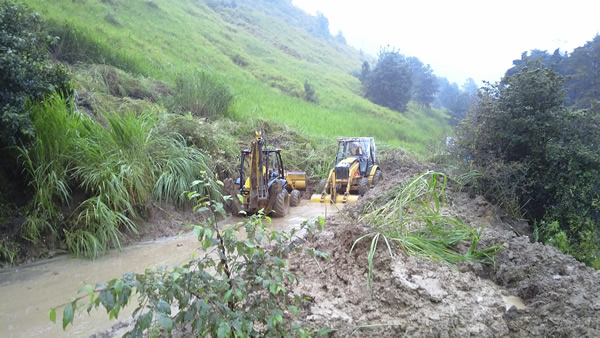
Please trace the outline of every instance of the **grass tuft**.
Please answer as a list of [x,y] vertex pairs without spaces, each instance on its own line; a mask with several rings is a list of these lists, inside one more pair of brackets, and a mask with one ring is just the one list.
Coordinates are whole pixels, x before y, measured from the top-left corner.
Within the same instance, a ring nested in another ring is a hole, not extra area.
[[178,75],[176,79],[176,88],[172,98],[171,107],[176,111],[184,113],[190,113],[195,116],[213,120],[227,114],[229,107],[234,102],[234,95],[232,89],[214,75],[206,71],[193,70]]
[[[381,239],[385,241],[389,254],[393,257],[393,249],[398,249],[408,254],[446,263],[454,264],[464,261],[473,261],[486,264],[493,264],[493,258],[496,252],[501,249],[503,245],[496,245],[482,249],[478,249],[478,245],[484,226],[477,230],[463,223],[459,218],[443,214],[442,208],[445,204],[445,192],[449,179],[445,174],[433,171],[428,171],[421,174],[406,184],[390,191],[367,205],[364,210],[360,220],[374,227],[375,231],[364,235],[355,240],[350,251],[352,252],[357,243],[371,237],[371,245],[367,257],[369,266],[368,281],[368,290],[372,288],[373,261],[378,244]],[[463,254],[455,249],[462,243],[469,243],[469,249]]]

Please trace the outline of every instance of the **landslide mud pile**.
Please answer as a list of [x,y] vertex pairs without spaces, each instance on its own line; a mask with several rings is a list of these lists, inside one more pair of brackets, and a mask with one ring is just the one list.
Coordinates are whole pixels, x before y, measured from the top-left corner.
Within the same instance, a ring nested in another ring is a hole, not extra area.
[[[523,221],[499,219],[491,206],[482,197],[470,198],[466,193],[448,193],[448,211],[474,227],[486,226],[480,247],[503,243],[504,247],[496,256],[496,267],[469,263],[454,266],[405,255],[397,250],[391,258],[384,244],[379,245],[374,259],[373,290],[369,294],[367,286],[369,239],[359,242],[350,255],[350,249],[356,239],[372,230],[366,225],[357,223],[356,219],[362,203],[377,196],[403,180],[420,172],[424,168],[416,166],[394,171],[387,170],[386,181],[371,191],[356,205],[347,207],[342,213],[327,222],[325,231],[307,244],[330,255],[329,260],[320,260],[318,265],[313,258],[301,256],[290,260],[291,267],[305,277],[295,289],[295,293],[312,299],[304,311],[304,321],[317,327],[330,327],[334,336],[417,336],[600,336],[600,273],[559,252],[552,247],[530,242],[529,237],[521,235],[527,228]],[[505,300],[521,298],[525,307],[520,309]]]

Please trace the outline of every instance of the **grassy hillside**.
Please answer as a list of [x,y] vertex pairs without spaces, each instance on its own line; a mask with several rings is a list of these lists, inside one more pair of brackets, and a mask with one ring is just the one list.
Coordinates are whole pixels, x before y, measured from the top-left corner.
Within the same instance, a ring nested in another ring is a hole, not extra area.
[[[428,143],[440,140],[450,132],[444,112],[433,109],[424,110],[415,105],[409,105],[409,111],[403,114],[372,104],[360,96],[360,81],[350,73],[357,71],[365,58],[369,57],[351,47],[330,39],[317,38],[310,32],[310,17],[286,1],[248,0],[235,1],[236,7],[223,1],[179,0],[128,1],[120,0],[28,0],[27,4],[40,13],[44,19],[54,21],[59,33],[64,25],[69,25],[57,51],[59,59],[111,64],[139,77],[154,78],[173,86],[178,75],[187,73],[197,68],[209,71],[233,88],[236,100],[229,112],[231,118],[241,121],[254,117],[276,120],[311,135],[334,138],[340,136],[374,136],[380,142],[403,147],[425,155]],[[316,104],[303,100],[305,80],[315,88],[320,103]]]

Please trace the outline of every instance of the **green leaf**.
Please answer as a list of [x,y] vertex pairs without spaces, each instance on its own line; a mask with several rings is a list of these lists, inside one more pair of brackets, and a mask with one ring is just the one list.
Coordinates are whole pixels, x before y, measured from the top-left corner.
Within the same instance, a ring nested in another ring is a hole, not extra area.
[[233,290],[231,289],[227,291],[224,296],[224,301],[226,302],[230,301],[233,293]]
[[107,312],[111,310],[115,306],[115,302],[113,294],[108,290],[104,290],[100,292],[100,295],[99,299],[103,306],[106,308]]
[[218,332],[217,330],[217,336],[218,338],[225,337],[230,337],[231,333],[231,328],[229,324],[227,322],[223,321],[219,324]]
[[66,328],[69,323],[72,323],[74,313],[72,304],[70,304],[66,306],[63,312],[63,330]]
[[55,325],[56,323],[56,313],[55,309],[51,309],[49,313],[49,315],[50,321],[52,321]]
[[171,313],[171,306],[166,301],[162,300],[160,300],[157,304],[157,308],[160,313],[169,314]]
[[193,233],[195,237],[199,240],[200,240],[204,233],[204,228],[201,226],[195,226],[193,230]]
[[330,328],[322,328],[318,331],[317,336],[323,336],[328,335],[331,330]]
[[288,306],[288,309],[292,314],[297,316],[298,314],[298,308],[295,306]]
[[159,326],[165,329],[170,333],[173,327],[173,323],[172,319],[168,316],[162,313],[158,313],[158,318],[157,318]]
[[153,316],[153,311],[151,310],[145,314],[141,315],[138,320],[139,326],[141,330],[145,330],[145,329],[149,328],[152,322]]
[[180,273],[176,272],[174,272],[173,275],[173,281],[178,281],[176,280],[180,277]]
[[94,290],[92,286],[88,284],[81,287],[78,292],[79,293],[83,291],[85,291],[92,297],[94,293]]
[[120,295],[122,293],[124,284],[123,280],[117,280],[114,286],[115,292],[116,290],[117,295]]
[[210,210],[209,208],[205,207],[199,207],[201,208],[197,208],[195,211],[195,212],[200,213],[206,212]]

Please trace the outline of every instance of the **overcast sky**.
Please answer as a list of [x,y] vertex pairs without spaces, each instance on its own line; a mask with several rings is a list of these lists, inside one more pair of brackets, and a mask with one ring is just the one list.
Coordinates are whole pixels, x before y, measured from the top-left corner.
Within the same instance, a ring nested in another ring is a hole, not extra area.
[[376,57],[380,47],[389,45],[400,49],[401,54],[417,57],[426,64],[430,64],[435,74],[462,85],[469,76],[479,84],[483,81],[496,82],[503,76],[505,71],[512,66],[512,60],[520,58],[522,52],[534,49],[547,50],[551,53],[557,48],[569,52],[591,40],[600,32],[600,0],[545,0],[428,0],[372,0],[368,1],[350,0],[292,0],[295,5],[312,14],[320,10],[329,20],[330,31],[335,35],[340,29],[349,44]]

